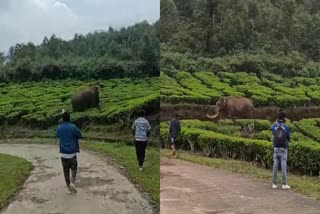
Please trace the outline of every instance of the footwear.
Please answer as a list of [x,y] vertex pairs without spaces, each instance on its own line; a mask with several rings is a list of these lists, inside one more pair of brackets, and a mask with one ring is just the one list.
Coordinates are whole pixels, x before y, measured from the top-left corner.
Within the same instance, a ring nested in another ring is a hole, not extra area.
[[73,183],[71,183],[70,186],[71,191],[75,193],[77,193],[77,191],[75,187],[75,184]]
[[273,189],[277,189],[278,186],[275,184],[273,184],[272,187]]
[[139,171],[143,171],[144,167],[143,169],[143,166],[139,168]]
[[286,184],[287,185],[282,185],[282,189],[290,189],[291,187],[290,186]]
[[174,157],[176,153],[175,149],[173,152],[173,155]]
[[70,196],[73,192],[72,189],[70,186],[67,186],[67,192]]

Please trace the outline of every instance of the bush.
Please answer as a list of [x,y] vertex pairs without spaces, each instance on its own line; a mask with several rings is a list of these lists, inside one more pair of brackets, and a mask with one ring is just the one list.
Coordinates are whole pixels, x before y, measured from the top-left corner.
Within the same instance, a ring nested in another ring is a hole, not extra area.
[[[226,135],[213,130],[217,128],[215,125],[210,125],[205,122],[197,121],[185,121],[183,124],[179,144],[180,145],[188,146],[192,144],[196,151],[202,152],[204,156],[223,158],[229,158],[247,161],[253,161],[260,160],[266,168],[272,168],[273,162],[273,156],[272,135],[270,130],[264,130],[257,135],[257,139],[249,139],[230,135]],[[318,174],[320,170],[320,145],[312,140],[308,141],[307,138],[303,138],[301,134],[293,133],[292,140],[289,145],[288,166],[291,171],[307,174]],[[169,127],[167,123],[161,123],[161,139],[167,139],[168,135],[168,129]]]

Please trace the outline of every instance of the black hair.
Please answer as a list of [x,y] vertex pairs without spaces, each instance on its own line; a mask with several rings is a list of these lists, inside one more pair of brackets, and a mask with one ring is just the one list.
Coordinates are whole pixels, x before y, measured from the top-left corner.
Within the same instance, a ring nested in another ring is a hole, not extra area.
[[281,111],[281,112],[278,113],[277,118],[279,120],[285,120],[286,116],[286,114],[285,113]]
[[70,114],[68,112],[64,112],[62,115],[63,122],[70,122]]
[[140,110],[137,115],[139,117],[145,117],[145,111],[144,110]]

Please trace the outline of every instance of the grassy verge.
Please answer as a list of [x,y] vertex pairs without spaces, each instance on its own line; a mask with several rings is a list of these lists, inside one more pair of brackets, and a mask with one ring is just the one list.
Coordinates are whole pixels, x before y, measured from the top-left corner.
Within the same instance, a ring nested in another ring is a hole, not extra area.
[[9,155],[4,154],[0,154],[0,211],[4,206],[8,205],[7,204],[15,194],[20,187],[22,186],[29,175],[30,171],[31,171],[32,167],[31,163],[21,158]]
[[[138,165],[136,157],[135,148],[124,143],[110,143],[87,141],[80,141],[80,145],[81,149],[85,149],[96,152],[101,155],[105,157],[112,158],[116,164],[124,167],[125,174],[131,181],[139,186],[145,192],[149,193],[156,207],[159,208],[160,206],[160,174],[159,170],[160,160],[159,149],[150,147],[147,150],[145,161],[145,169],[142,173],[138,169]],[[35,138],[33,139],[19,139],[9,140],[10,143],[18,143],[47,144],[57,144],[57,139],[49,139]]]
[[160,165],[159,149],[153,148],[148,148],[147,150],[145,162],[145,169],[142,173],[138,169],[138,165],[136,157],[135,149],[133,146],[129,146],[119,143],[108,144],[104,143],[88,143],[86,142],[82,144],[82,148],[85,148],[99,153],[105,156],[114,158],[117,162],[119,164],[125,167],[128,176],[133,182],[137,184],[145,191],[150,193],[153,200],[159,208],[160,198],[160,184],[159,163]]
[[[272,182],[272,174],[271,170],[267,170],[262,168],[260,168],[253,164],[248,162],[239,161],[222,159],[210,158],[194,155],[188,152],[179,151],[175,158],[187,161],[197,164],[204,165],[215,168],[226,170],[237,173],[242,173],[248,175],[261,181]],[[314,197],[320,201],[320,179],[316,177],[302,176],[294,175],[289,173],[287,178],[289,184],[293,189],[294,191],[299,192],[303,194],[309,196]],[[161,150],[160,153],[162,157],[172,158],[172,152],[169,150]],[[281,178],[281,174],[277,177]]]

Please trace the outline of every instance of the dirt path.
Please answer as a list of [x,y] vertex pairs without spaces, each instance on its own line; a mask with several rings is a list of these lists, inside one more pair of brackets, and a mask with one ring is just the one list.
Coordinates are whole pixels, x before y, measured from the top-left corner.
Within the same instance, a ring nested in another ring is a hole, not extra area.
[[149,203],[141,195],[131,183],[114,168],[101,159],[85,151],[81,151],[78,159],[79,169],[76,184],[78,191],[77,195],[67,195],[57,146],[47,145],[13,145],[4,144],[0,146],[0,152],[22,157],[31,162],[36,167],[27,180],[24,187],[18,194],[16,198],[1,214],[91,214],[103,214],[107,213],[124,214],[151,214],[153,211]]
[[161,214],[241,214],[320,214],[320,202],[293,192],[292,190],[287,191],[280,189],[275,190],[271,189],[270,183],[263,183],[259,182],[240,174],[231,173],[211,168],[173,159],[161,158],[160,175],[161,183],[160,195],[161,193]]

